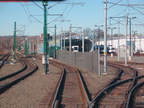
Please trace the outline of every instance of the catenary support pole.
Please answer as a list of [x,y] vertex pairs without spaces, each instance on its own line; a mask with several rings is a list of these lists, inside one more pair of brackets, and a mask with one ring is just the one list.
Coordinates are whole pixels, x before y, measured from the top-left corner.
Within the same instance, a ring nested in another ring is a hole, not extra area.
[[120,37],[120,19],[118,19],[118,61],[120,61],[120,43],[119,45]]
[[104,72],[107,72],[107,0],[104,0]]
[[130,37],[129,41],[130,41],[129,54],[131,58],[131,51],[132,53],[131,46],[132,46],[131,43],[132,43],[131,38],[131,19],[130,17],[129,24],[129,33]]
[[125,65],[127,65],[127,41],[128,29],[128,16],[126,14],[126,30],[125,43]]
[[65,31],[64,33],[64,51],[65,49]]
[[55,42],[55,46],[54,57],[56,60],[56,24],[55,26],[55,40],[54,38]]
[[49,45],[47,44],[49,44],[47,40],[48,40],[47,35],[47,10],[46,5],[47,7],[47,1],[43,1],[44,11],[44,24],[43,33],[44,31],[43,35],[44,33],[43,40],[43,44],[44,52],[42,60],[43,59],[44,70],[44,74],[47,74],[49,70],[49,65],[48,62],[49,64],[48,57],[49,57],[48,54],[48,49]]
[[69,42],[69,51],[71,51],[71,36],[72,28],[72,24],[70,24],[70,28],[69,33],[70,31]]
[[14,56],[14,60],[16,60],[16,22],[14,22],[14,42],[13,46]]
[[82,52],[84,52],[84,44],[85,34],[83,33],[83,29],[82,32]]
[[63,43],[62,45],[63,35],[63,28],[61,28],[61,50],[63,49],[63,45],[62,47]]
[[27,37],[24,42],[25,43],[24,46],[24,54],[26,58],[28,53],[28,52],[27,39]]

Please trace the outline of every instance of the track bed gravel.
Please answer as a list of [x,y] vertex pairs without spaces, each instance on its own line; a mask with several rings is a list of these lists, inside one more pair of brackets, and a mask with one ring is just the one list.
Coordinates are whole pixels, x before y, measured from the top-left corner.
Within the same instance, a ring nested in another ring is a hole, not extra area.
[[11,62],[11,58],[12,60],[13,56],[10,56],[8,59],[8,60],[3,66],[0,70],[0,77],[2,77],[17,71],[21,69],[22,68],[23,68],[22,64],[19,62],[14,63],[16,64],[10,64]]
[[40,102],[42,101],[44,96],[48,94],[48,93],[51,94],[50,92],[53,91],[55,85],[58,79],[60,74],[60,70],[52,65],[50,65],[50,71],[51,73],[46,75],[41,73],[43,73],[43,65],[41,65],[41,60],[38,60],[38,59],[34,62],[39,66],[39,70],[37,71],[31,76],[20,82],[16,85],[11,88],[9,89],[11,90],[6,91],[4,94],[0,95],[0,107],[3,108],[33,108],[38,107]]
[[[36,59],[35,63],[39,66],[39,70],[37,71],[31,76],[22,81],[15,86],[14,86],[4,94],[0,95],[0,107],[5,108],[37,108],[42,107],[42,105],[38,105],[42,103],[46,95],[47,96],[51,97],[53,91],[56,83],[57,82],[60,75],[60,70],[54,66],[52,65],[50,65],[50,71],[51,73],[46,75],[42,74],[43,72],[43,66],[41,60],[37,59]],[[82,70],[82,69],[80,70],[84,78],[89,90],[92,97],[94,97],[98,91],[102,89],[114,78],[118,71],[118,70],[114,68],[108,67],[108,75],[103,75],[99,76],[95,73],[89,72],[91,71]],[[101,65],[101,72],[103,72],[103,65]],[[18,67],[22,64],[20,64],[16,66]],[[9,69],[9,65],[7,68]]]

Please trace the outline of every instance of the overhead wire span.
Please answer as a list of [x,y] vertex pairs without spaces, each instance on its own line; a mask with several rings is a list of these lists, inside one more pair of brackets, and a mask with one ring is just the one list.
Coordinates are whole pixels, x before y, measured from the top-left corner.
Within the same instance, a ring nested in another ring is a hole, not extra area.
[[48,23],[49,24],[55,21],[59,18],[62,16],[60,16],[56,18],[55,19]]
[[144,13],[143,13],[140,11],[136,9],[132,6],[129,6],[132,8],[143,15],[144,15]]
[[119,1],[108,8],[109,10],[111,8],[122,1],[123,0],[121,0]]
[[[63,16],[64,14],[67,9],[70,2],[70,0],[68,0],[67,4],[63,12],[62,11]],[[62,16],[64,17],[63,20],[63,21],[67,18],[66,17]],[[57,25],[60,25],[62,23],[64,23],[62,22]]]
[[117,22],[117,25],[119,23],[124,26],[125,26],[125,25],[121,23],[121,20],[120,22],[116,20],[112,18],[110,19],[115,20],[113,21]]
[[36,6],[43,10],[44,10],[44,9],[33,1],[32,1]]
[[42,24],[44,24],[32,15],[29,15],[36,20],[38,22]]
[[111,2],[107,2],[107,3],[116,5],[123,6],[144,6],[144,4],[118,4]]
[[62,1],[60,1],[51,6],[46,9],[49,9],[53,7],[59,3]]

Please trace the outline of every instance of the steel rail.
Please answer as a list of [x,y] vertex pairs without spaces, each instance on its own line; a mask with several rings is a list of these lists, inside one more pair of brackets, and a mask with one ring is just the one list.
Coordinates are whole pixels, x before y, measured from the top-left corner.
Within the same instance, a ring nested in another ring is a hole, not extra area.
[[144,82],[143,82],[141,83],[140,83],[134,86],[130,92],[129,91],[128,100],[126,106],[126,108],[132,108],[133,100],[134,94],[133,94],[135,91],[137,89],[143,85],[144,85]]
[[62,73],[60,77],[58,85],[56,87],[56,91],[54,93],[55,95],[52,103],[51,108],[56,108],[59,106],[57,106],[59,98],[60,98],[60,93],[63,87],[63,84],[62,83],[64,82],[66,74],[65,69],[58,65],[54,63],[51,63],[59,67],[62,71]]
[[80,71],[77,69],[78,73],[78,77],[81,77],[79,78],[82,85],[83,91],[84,89],[84,93],[86,97],[86,99],[89,101],[87,103],[89,104],[91,100],[92,100],[88,89],[84,80],[83,76],[82,76]]
[[[133,82],[132,81],[132,86],[129,91],[131,90],[136,83],[136,78],[138,74],[137,71],[134,71],[134,78],[130,78],[122,81],[116,82],[119,80],[123,73],[123,70],[121,69],[120,68],[119,73],[110,83],[111,84],[107,84],[109,85],[101,91],[91,102],[88,106],[87,108],[91,107],[91,106],[93,102],[95,106],[99,101],[105,94],[105,92],[109,92],[109,90],[110,90],[116,86],[120,85],[124,83],[132,80]],[[112,67],[119,68],[116,66],[112,66],[112,64],[107,64]],[[124,65],[117,64],[119,67],[119,65],[122,66]],[[131,69],[133,69],[132,67]]]
[[[131,108],[131,107],[133,103],[133,94],[135,91],[137,89],[143,85],[144,85],[144,82],[140,82],[142,83],[137,84],[133,87],[129,93],[127,101],[126,108]],[[144,75],[140,76],[139,76],[134,79],[136,80],[142,78],[144,78]]]
[[[136,77],[138,77],[138,73],[135,69],[130,67],[131,66],[123,66],[125,67],[129,67],[134,73],[134,75],[131,87],[130,88],[128,91],[128,93],[129,93],[131,89],[135,86],[136,82]],[[117,68],[118,67],[112,66],[108,64],[109,66]],[[124,65],[118,64],[116,65],[121,66],[122,66]],[[122,71],[124,70],[119,69]],[[120,78],[120,77],[119,76],[119,78]],[[110,85],[110,84],[109,83],[109,85]]]
[[31,63],[35,68],[31,71],[23,76],[20,77],[6,84],[1,87],[0,88],[0,94],[1,94],[14,85],[22,80],[23,80],[34,73],[38,68],[38,67],[35,63],[29,60],[29,62],[31,62]]
[[[101,98],[106,94],[106,92],[115,87],[119,85],[123,84],[132,80],[133,80],[133,78],[129,78],[129,79],[124,80],[113,84],[105,88],[93,99],[87,107],[88,108],[90,108],[93,103],[95,104],[98,103]],[[95,101],[96,103],[94,103]],[[93,105],[93,107],[94,107],[94,106]]]
[[9,53],[5,55],[1,60],[5,58],[6,56],[6,59],[1,63],[0,68],[2,67],[9,57],[10,55],[10,53]]
[[[66,71],[64,67],[60,66],[60,67],[64,68],[64,71],[62,75],[61,74],[61,78],[58,85],[54,98],[52,105],[52,107],[50,108],[58,108],[59,106],[59,105],[61,98],[62,93],[64,88],[64,84],[66,79],[65,80],[66,76]],[[90,101],[90,96],[88,94],[88,89],[86,88],[86,84],[85,84],[83,79],[78,69],[76,69],[70,66],[67,67],[70,67],[75,70],[73,71],[76,71],[77,75],[79,81],[78,82],[80,83],[81,93],[82,95],[85,99],[84,100],[88,101],[84,104],[88,104]],[[59,65],[61,64],[56,64]]]
[[134,72],[135,73],[134,76],[131,88],[129,89],[128,93],[129,95],[129,93],[133,88],[136,84],[137,82],[138,72],[134,69],[132,67],[132,69]]
[[24,66],[23,68],[18,71],[15,72],[11,74],[1,77],[0,80],[1,81],[5,80],[18,74],[22,72],[27,69],[27,66],[25,62],[23,60],[22,62]]
[[0,61],[6,56],[8,55],[6,54],[0,58]]
[[118,81],[122,75],[123,74],[123,70],[120,69],[119,71],[119,75],[118,73],[117,76],[107,85],[110,86],[112,84],[116,83],[116,81]]

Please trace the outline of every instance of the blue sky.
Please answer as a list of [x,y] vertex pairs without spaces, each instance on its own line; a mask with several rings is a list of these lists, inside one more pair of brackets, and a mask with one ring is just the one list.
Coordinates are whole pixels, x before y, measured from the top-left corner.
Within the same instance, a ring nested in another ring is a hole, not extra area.
[[[48,20],[47,18],[48,24],[49,22],[48,27],[52,27],[57,24],[57,32],[60,32],[62,27],[67,32],[71,23],[73,27],[83,27],[84,30],[86,28],[95,29],[94,25],[103,25],[104,9],[103,11],[104,5],[103,0],[66,0],[66,1],[58,3],[59,2],[49,2],[47,8],[51,7],[48,11]],[[20,2],[22,3],[0,3],[0,35],[4,36],[5,35],[13,35],[14,24],[15,20],[17,24],[17,34],[20,35],[29,35],[31,36],[36,35],[40,35],[43,31],[43,9],[42,2],[33,2],[24,3]],[[114,17],[125,16],[127,13],[129,17],[137,17],[136,19],[132,19],[132,24],[142,24],[144,21],[144,6],[140,5],[140,3],[144,5],[144,1],[142,0],[108,0],[108,17]],[[144,34],[143,30],[144,26],[138,26],[132,25],[132,30],[137,30],[140,35],[140,33]],[[115,21],[111,20],[111,25],[109,25],[110,24],[110,20],[108,20],[108,24],[110,27],[117,27],[118,25]],[[121,24],[121,33],[125,34],[125,26]],[[50,28],[48,32],[52,34],[54,30],[54,28]],[[62,14],[62,16],[52,16],[52,14]],[[124,19],[121,19],[121,23],[124,24]],[[127,4],[130,4],[131,6],[126,7]],[[117,33],[117,30],[114,30],[114,33]],[[66,20],[63,23],[62,20]],[[115,4],[118,3],[118,5]],[[112,4],[114,3],[115,5]],[[138,6],[135,5],[137,4]]]

